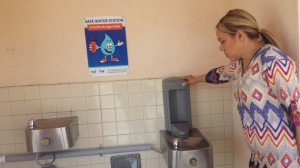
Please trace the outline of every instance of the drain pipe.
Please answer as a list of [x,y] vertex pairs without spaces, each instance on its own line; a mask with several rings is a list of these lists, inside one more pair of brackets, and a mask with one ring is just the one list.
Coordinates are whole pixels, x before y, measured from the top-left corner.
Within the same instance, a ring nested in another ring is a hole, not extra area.
[[99,148],[76,149],[72,150],[68,150],[50,153],[30,153],[16,154],[0,155],[0,163],[14,162],[17,161],[24,161],[37,160],[37,156],[40,155],[39,159],[48,159],[63,158],[74,157],[85,156],[98,155],[102,156],[104,154],[120,153],[138,151],[142,151],[151,150],[152,148],[150,144],[144,144],[140,145],[121,146],[115,147],[104,147],[100,146]]

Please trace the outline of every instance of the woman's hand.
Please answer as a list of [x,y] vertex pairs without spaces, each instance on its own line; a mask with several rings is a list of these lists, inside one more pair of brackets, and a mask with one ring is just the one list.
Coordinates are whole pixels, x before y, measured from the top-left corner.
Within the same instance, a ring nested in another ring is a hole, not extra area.
[[189,85],[196,83],[195,77],[196,79],[196,77],[192,75],[187,76],[183,77],[187,80],[188,84],[191,84]]
[[188,84],[192,85],[193,84],[200,82],[206,82],[205,78],[206,76],[206,74],[198,76],[197,77],[192,75],[190,75],[183,77],[187,80]]

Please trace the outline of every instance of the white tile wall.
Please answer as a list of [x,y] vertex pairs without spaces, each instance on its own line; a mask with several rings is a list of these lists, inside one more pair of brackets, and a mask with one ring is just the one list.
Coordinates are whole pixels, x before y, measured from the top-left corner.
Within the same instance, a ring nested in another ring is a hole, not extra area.
[[0,99],[1,103],[3,101],[9,101],[9,89],[7,88],[0,88]]
[[[27,123],[31,119],[60,117],[71,116],[78,116],[79,120],[79,128],[80,136],[73,148],[79,148],[100,147],[98,145],[111,146],[150,143],[154,146],[159,147],[159,130],[165,128],[162,87],[162,79],[148,79],[146,80],[137,80],[102,82],[61,84],[9,87],[0,88],[0,155],[6,154],[26,152],[26,145],[24,129]],[[215,168],[219,168],[224,167],[229,168],[233,167],[232,114],[232,97],[231,84],[217,85],[218,86],[201,83],[191,87],[191,101],[193,126],[198,128],[213,144],[214,160]],[[57,159],[56,163],[63,168],[110,168],[110,158],[112,155],[96,156],[91,156]],[[166,168],[165,162],[161,155],[153,151],[140,152],[142,160],[142,168],[148,168],[157,167]],[[33,168],[38,167],[34,160],[24,162],[0,164],[0,168]]]
[[111,82],[101,82],[103,83],[99,83],[100,93],[100,95],[105,95],[114,94],[113,83]]
[[141,86],[142,88],[141,80],[130,80],[132,81],[128,81],[128,93],[140,93],[142,91]]
[[24,100],[25,96],[24,98],[24,91],[23,87],[10,87],[9,90],[9,95],[10,101]]
[[116,120],[119,121],[125,121],[130,120],[130,109],[128,108],[117,108],[116,111]]

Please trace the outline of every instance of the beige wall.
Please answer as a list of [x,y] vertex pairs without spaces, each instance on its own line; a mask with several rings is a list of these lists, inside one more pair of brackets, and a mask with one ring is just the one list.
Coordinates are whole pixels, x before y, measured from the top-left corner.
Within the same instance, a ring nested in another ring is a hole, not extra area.
[[292,0],[288,1],[280,0],[248,1],[230,0],[231,8],[242,8],[248,11],[253,14],[256,18],[261,28],[267,29],[271,31],[279,42],[284,52],[292,58],[298,63],[299,58],[298,54],[299,50],[298,25],[298,0]]
[[[269,0],[259,1],[261,0],[250,1],[230,0],[230,8],[242,8],[248,11],[253,14],[256,18],[261,28],[269,29],[277,38],[282,47],[283,51],[294,59],[299,64],[299,42],[298,11],[298,1],[296,0],[287,1],[281,0]],[[234,136],[234,167],[239,168],[248,165],[250,154],[248,147],[245,145],[243,133],[241,126],[240,118],[238,112],[233,112],[233,118],[234,124],[233,128]],[[236,105],[237,104],[233,103],[233,109],[235,110]]]
[[[163,1],[155,0],[131,0],[127,1],[115,0],[111,1],[95,0],[82,1],[78,0],[42,0],[1,0],[0,5],[0,26],[2,30],[0,34],[1,39],[0,44],[0,86],[9,86],[43,84],[98,81],[103,81],[179,76],[195,73],[205,73],[209,68],[228,62],[217,49],[218,45],[215,36],[214,27],[219,18],[224,14],[229,4],[222,0],[189,1],[183,0],[174,1],[168,0]],[[129,74],[124,76],[104,77],[90,77],[88,73],[87,56],[86,52],[83,19],[91,16],[124,16],[127,34],[129,65]]]

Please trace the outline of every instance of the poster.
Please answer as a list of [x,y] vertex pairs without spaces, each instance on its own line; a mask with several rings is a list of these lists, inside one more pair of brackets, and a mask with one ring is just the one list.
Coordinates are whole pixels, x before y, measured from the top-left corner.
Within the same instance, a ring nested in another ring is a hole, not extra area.
[[124,20],[123,16],[108,16],[106,17],[90,17],[84,18],[84,26],[86,41],[86,46],[88,62],[89,72],[90,76],[100,76],[117,75],[128,74],[128,61],[127,48],[125,28]]

